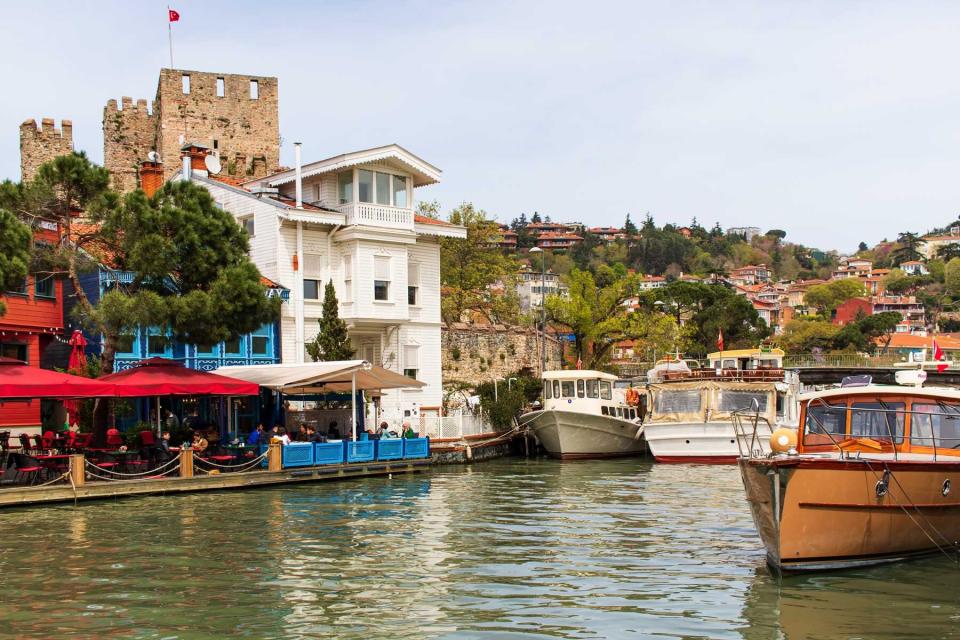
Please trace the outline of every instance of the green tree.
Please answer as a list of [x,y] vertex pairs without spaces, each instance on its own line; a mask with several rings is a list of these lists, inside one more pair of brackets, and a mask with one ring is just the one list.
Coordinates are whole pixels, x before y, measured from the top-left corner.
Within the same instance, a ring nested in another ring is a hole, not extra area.
[[441,314],[447,325],[460,321],[466,312],[471,311],[486,315],[491,321],[506,322],[515,322],[519,313],[516,297],[503,294],[513,289],[519,266],[515,260],[497,249],[495,243],[500,233],[496,223],[487,218],[486,213],[468,202],[451,211],[449,218],[450,223],[466,227],[468,236],[464,239],[445,238],[441,240],[441,282],[443,293],[441,300]]
[[[10,212],[0,208],[0,291],[8,290],[19,287],[27,275],[31,257],[31,235],[30,228],[21,222]],[[0,299],[0,317],[7,311],[4,302]]]
[[628,212],[625,219],[623,229],[624,234],[631,238],[636,236],[639,231],[637,227],[633,222],[629,213]]
[[864,252],[868,250],[868,246],[865,242],[861,241],[858,246],[858,253]]
[[308,354],[314,362],[321,361],[332,361],[349,360],[353,358],[355,352],[351,346],[346,322],[339,318],[339,305],[333,283],[330,281],[325,285],[322,315],[318,321],[319,331],[315,339],[305,345]]
[[951,259],[946,265],[944,277],[946,290],[951,296],[960,296],[960,257]]
[[941,246],[937,249],[936,256],[947,263],[954,258],[960,257],[960,243],[952,243]]
[[837,334],[841,329],[829,321],[819,318],[809,320],[803,319],[793,320],[787,323],[778,342],[787,353],[794,354],[802,354],[809,353],[815,349],[828,350],[832,348]]
[[923,257],[918,248],[921,241],[917,234],[910,232],[903,232],[898,235],[897,241],[900,246],[892,252],[891,256],[895,265],[899,265],[908,261],[918,260]]
[[832,281],[824,284],[810,287],[804,295],[804,302],[807,306],[816,308],[819,312],[828,314],[848,300],[866,295],[866,291],[863,284],[857,278],[846,278]]
[[887,291],[898,294],[906,292],[918,286],[919,282],[918,278],[908,275],[901,270],[896,268],[891,270],[884,279],[884,286]]
[[434,219],[439,219],[441,206],[437,200],[430,201],[418,201],[415,214]]
[[690,319],[685,321],[682,331],[682,349],[689,354],[705,354],[715,351],[718,336],[722,329],[726,349],[754,347],[770,334],[770,330],[749,301],[744,296],[738,295],[725,286],[719,285],[705,286],[706,298],[701,301]]
[[781,242],[787,235],[786,231],[779,229],[772,229],[767,231],[765,235],[776,239]]

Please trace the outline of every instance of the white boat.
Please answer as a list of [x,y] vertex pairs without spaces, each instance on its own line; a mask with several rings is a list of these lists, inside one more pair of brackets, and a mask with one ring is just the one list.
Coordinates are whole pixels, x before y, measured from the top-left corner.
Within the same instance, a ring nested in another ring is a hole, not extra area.
[[641,436],[643,432],[639,407],[628,403],[626,396],[636,394],[634,398],[639,401],[640,393],[615,388],[616,376],[604,372],[588,370],[546,371],[543,376],[544,392],[543,409],[525,414],[519,419],[520,426],[528,427],[550,456],[565,459],[601,458],[637,455],[644,452],[645,446]]
[[[781,423],[796,423],[799,383],[795,375],[787,375],[782,368],[783,351],[778,349],[757,348],[725,351],[708,354],[709,368],[682,371],[659,366],[648,374],[651,380],[648,389],[651,411],[644,424],[644,436],[650,451],[658,462],[681,463],[733,464],[743,452],[769,453],[769,436]],[[732,412],[753,409],[757,418],[760,438],[737,434]]]

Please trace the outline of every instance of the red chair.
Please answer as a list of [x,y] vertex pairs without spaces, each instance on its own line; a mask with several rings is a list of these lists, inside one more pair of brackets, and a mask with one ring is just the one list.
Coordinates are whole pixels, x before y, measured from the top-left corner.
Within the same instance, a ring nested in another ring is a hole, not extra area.
[[49,430],[44,432],[41,438],[41,448],[44,450],[48,450],[53,448],[55,440],[55,436],[53,432]]
[[19,479],[22,476],[25,480],[29,480],[29,484],[34,484],[38,480],[43,467],[38,460],[22,453],[12,453],[8,466],[14,465]]
[[78,450],[81,450],[89,447],[93,434],[91,433],[77,433],[74,438],[73,447]]
[[144,430],[139,433],[142,447],[151,447],[156,445],[156,441],[153,432],[149,430]]
[[39,434],[32,436],[35,443],[33,450],[41,453],[44,449],[43,444],[43,436]]
[[124,441],[119,431],[115,428],[107,429],[106,436],[106,445],[113,447],[118,447],[124,445]]

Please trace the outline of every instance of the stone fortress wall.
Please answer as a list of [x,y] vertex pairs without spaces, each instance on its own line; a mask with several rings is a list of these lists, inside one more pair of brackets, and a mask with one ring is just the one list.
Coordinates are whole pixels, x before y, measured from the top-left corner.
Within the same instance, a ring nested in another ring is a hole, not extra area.
[[26,181],[33,179],[40,166],[58,156],[71,154],[73,150],[73,142],[72,121],[62,119],[60,129],[56,128],[54,119],[48,118],[42,118],[40,128],[34,119],[28,119],[20,125],[21,180]]

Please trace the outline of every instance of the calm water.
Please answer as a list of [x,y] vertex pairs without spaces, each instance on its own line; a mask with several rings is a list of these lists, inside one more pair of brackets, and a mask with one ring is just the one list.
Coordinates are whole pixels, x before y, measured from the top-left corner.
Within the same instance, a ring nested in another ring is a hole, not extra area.
[[960,571],[939,559],[878,569],[777,580],[766,571],[735,468],[658,465],[635,461],[607,462],[497,461],[466,469],[450,469],[424,475],[285,488],[0,512],[0,637],[163,638],[689,638],[960,638]]

